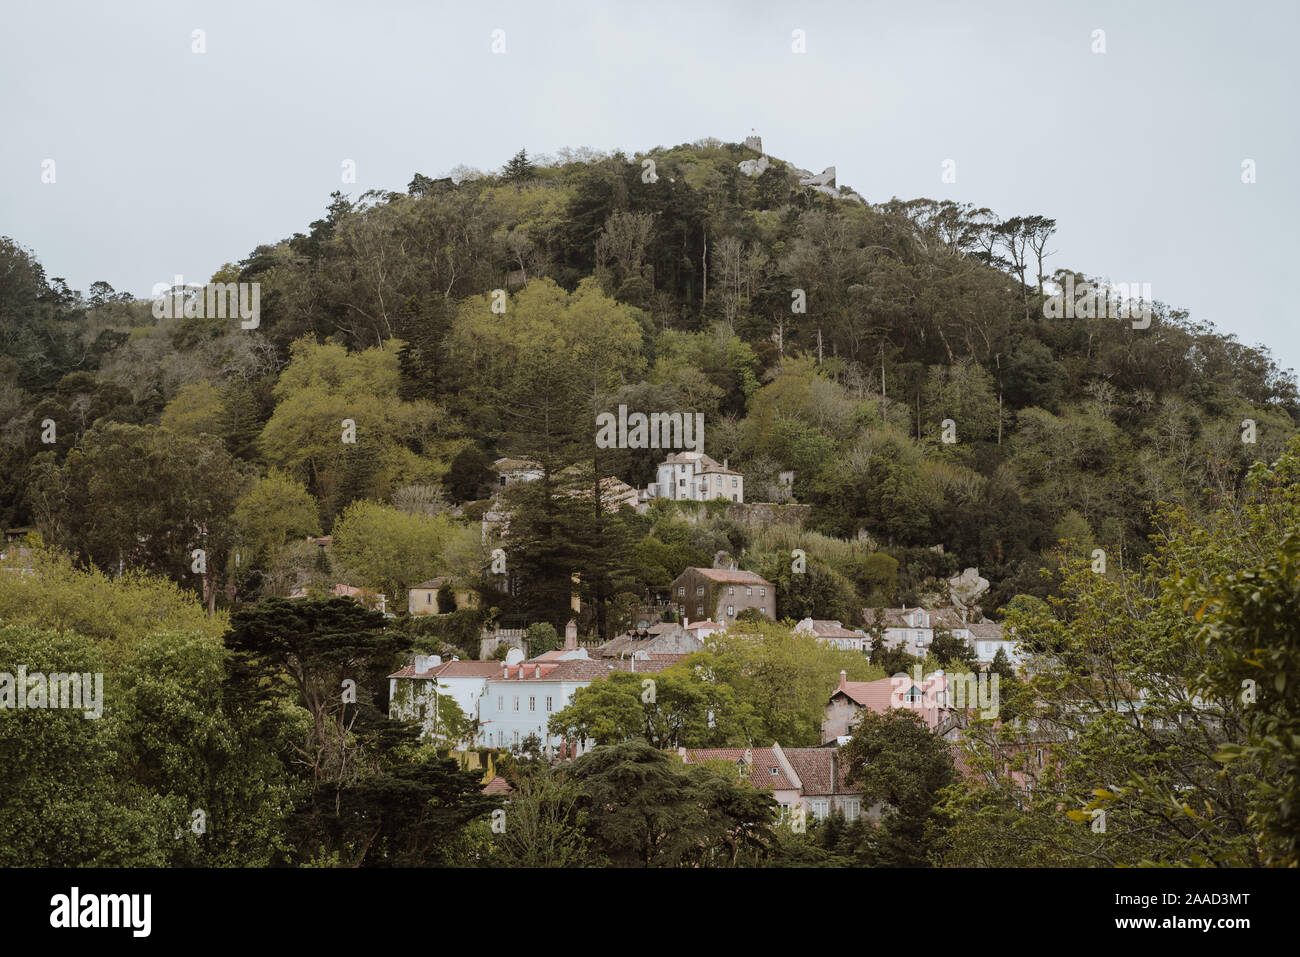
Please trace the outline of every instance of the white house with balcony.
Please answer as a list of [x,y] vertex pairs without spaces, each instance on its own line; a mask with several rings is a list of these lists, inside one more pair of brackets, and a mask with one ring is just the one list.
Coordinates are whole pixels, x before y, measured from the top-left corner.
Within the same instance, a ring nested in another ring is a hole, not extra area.
[[645,494],[646,499],[664,498],[672,500],[706,501],[720,499],[740,503],[744,501],[743,475],[729,468],[726,458],[721,464],[704,453],[689,450],[672,454],[658,466],[656,480],[647,487]]

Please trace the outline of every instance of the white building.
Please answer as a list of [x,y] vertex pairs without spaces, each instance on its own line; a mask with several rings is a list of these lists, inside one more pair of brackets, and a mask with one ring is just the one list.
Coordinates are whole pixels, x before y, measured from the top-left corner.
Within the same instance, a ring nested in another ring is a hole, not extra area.
[[390,675],[389,715],[396,719],[421,722],[425,735],[432,735],[438,723],[438,695],[452,698],[465,715],[478,722],[480,700],[486,691],[488,678],[500,672],[501,663],[493,661],[465,661],[454,659],[444,663],[439,656],[416,655],[412,664]]
[[[917,607],[887,610],[884,618],[883,641],[885,647],[892,649],[900,647],[909,654],[919,657],[924,657],[933,641],[936,628],[945,628],[972,648],[977,661],[983,664],[991,663],[999,649],[1004,650],[1013,666],[1019,669],[1025,658],[1014,638],[1005,636],[1002,624],[994,622],[966,622],[962,614],[951,608],[928,609]],[[872,611],[863,610],[867,621],[871,621]]]
[[657,467],[657,480],[646,488],[646,499],[663,498],[674,500],[706,501],[718,499],[744,503],[743,475],[730,469],[726,459],[720,464],[704,453],[693,451],[683,451],[671,455]]
[[[548,725],[550,718],[569,704],[578,690],[607,677],[615,669],[609,664],[588,659],[585,649],[578,649],[582,656],[559,660],[531,660],[512,665],[498,663],[496,676],[487,680],[486,694],[480,703],[480,745],[517,750],[530,735],[537,735],[546,754],[561,750],[561,737],[551,734]],[[590,749],[590,741],[567,742],[567,757],[573,757]]]
[[869,639],[865,633],[846,628],[837,620],[815,620],[809,617],[802,620],[796,624],[793,630],[797,632],[815,635],[826,644],[839,649],[863,652],[870,649]]

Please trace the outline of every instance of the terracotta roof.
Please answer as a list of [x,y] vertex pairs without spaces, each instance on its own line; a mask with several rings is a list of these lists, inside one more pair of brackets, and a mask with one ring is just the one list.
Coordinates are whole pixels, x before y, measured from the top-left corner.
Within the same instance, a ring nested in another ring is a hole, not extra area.
[[860,639],[864,637],[861,633],[844,627],[839,621],[825,620],[812,620],[812,630],[817,636],[827,638],[849,638]]
[[710,619],[708,620],[692,622],[685,626],[687,631],[702,629],[717,629],[721,627]]
[[773,584],[752,571],[708,568],[702,568],[696,567],[687,571],[693,570],[714,581],[729,583],[754,584],[768,586]]
[[845,682],[833,692],[831,697],[842,693],[858,704],[871,710],[883,713],[890,707],[893,688],[893,679],[889,677],[867,682]]
[[411,586],[411,590],[420,589],[439,589],[448,579],[444,577],[437,577],[416,585]]
[[606,662],[616,670],[641,674],[656,674],[663,671],[688,657],[684,654],[664,654],[650,653],[647,658],[628,658],[612,659]]
[[505,779],[498,775],[496,776],[483,787],[482,793],[486,795],[502,795],[512,793],[514,789]]
[[435,677],[444,678],[469,677],[492,677],[498,675],[501,670],[501,663],[494,661],[453,660],[441,664],[426,672],[416,672],[413,663],[389,675],[390,678],[415,678],[430,679]]
[[[862,793],[860,785],[851,785],[847,782],[848,762],[841,759],[836,748],[787,748],[782,750],[801,781],[803,795],[824,795],[846,793]],[[837,780],[832,788],[832,770],[834,766]]]
[[525,681],[587,681],[603,679],[608,676],[613,669],[609,663],[594,661],[589,659],[577,658],[560,661],[534,661],[526,662],[506,668],[503,664],[497,664],[497,673],[491,676],[494,680]]
[[717,749],[688,749],[682,759],[687,763],[700,763],[712,760],[724,760],[733,764],[744,759],[749,766],[748,778],[755,787],[765,790],[792,790],[795,786],[786,774],[772,748],[719,748]]

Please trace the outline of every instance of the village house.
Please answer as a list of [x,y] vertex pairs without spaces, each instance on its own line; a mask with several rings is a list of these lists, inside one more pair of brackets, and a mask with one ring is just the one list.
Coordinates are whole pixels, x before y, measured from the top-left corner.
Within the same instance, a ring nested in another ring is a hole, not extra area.
[[439,695],[451,698],[466,716],[478,721],[480,700],[486,691],[488,678],[499,673],[501,663],[493,661],[462,661],[458,657],[444,663],[439,656],[415,655],[413,663],[389,675],[389,715],[394,719],[421,722],[425,735],[433,735],[439,719]]
[[915,711],[931,730],[935,730],[949,713],[947,677],[940,671],[926,676],[919,683],[901,676],[891,677],[865,682],[849,682],[845,671],[841,671],[839,684],[828,700],[821,731],[822,743],[846,742],[856,729],[858,717],[864,709],[883,715],[893,708],[908,708]]
[[690,567],[676,578],[671,587],[672,598],[677,604],[680,618],[707,616],[723,627],[734,624],[738,616],[747,609],[756,609],[772,620],[776,619],[775,586],[755,573],[731,568],[725,569]]
[[[887,609],[881,622],[883,645],[889,649],[902,648],[906,653],[919,657],[924,657],[933,641],[937,629],[945,628],[971,648],[978,662],[986,665],[992,662],[998,650],[1004,650],[1014,667],[1019,667],[1025,658],[1014,639],[1004,635],[1002,624],[994,622],[968,622],[965,613],[949,607],[929,609],[923,607],[905,608]],[[864,609],[864,617],[871,624],[876,613],[869,609]]]
[[566,627],[563,647],[525,661],[518,650],[510,651],[504,663],[494,662],[494,673],[488,680],[485,694],[479,705],[480,729],[479,743],[484,746],[517,750],[531,734],[540,739],[545,754],[571,758],[590,749],[590,741],[566,742],[551,734],[548,727],[550,717],[568,705],[579,688],[585,687],[619,669],[610,662],[591,659],[587,649],[578,646],[576,622],[570,621]]
[[[438,577],[413,586],[408,593],[408,614],[413,615],[439,615],[449,613],[453,608],[442,608],[437,593],[451,580],[445,577]],[[453,595],[456,609],[477,608],[479,604],[478,592],[457,584],[452,584]]]
[[814,635],[830,646],[843,650],[862,652],[869,650],[869,640],[865,633],[846,628],[838,621],[806,618],[796,624],[793,630],[798,633],[810,634]]
[[496,459],[493,464],[498,476],[498,488],[506,488],[520,481],[534,481],[541,478],[544,473],[543,467],[538,462],[526,459],[506,457]]
[[687,621],[684,626],[688,633],[693,634],[696,638],[702,642],[706,641],[711,635],[724,630],[720,625],[710,619],[706,619],[701,621]]
[[704,644],[698,637],[679,624],[672,622],[660,622],[643,629],[633,629],[610,640],[596,649],[596,656],[608,659],[632,657],[635,653],[685,655],[703,650]]
[[769,748],[677,749],[679,755],[686,764],[698,764],[709,761],[726,761],[734,766],[739,777],[748,781],[759,789],[772,792],[774,800],[780,806],[782,820],[788,820],[793,807],[801,807],[808,818],[822,820],[838,810],[849,821],[855,820],[866,811],[868,818],[878,813],[878,807],[863,809],[862,788],[847,783],[847,770],[837,748],[783,748],[776,742]]
[[703,452],[683,451],[668,456],[657,468],[657,480],[646,488],[644,498],[649,499],[663,498],[673,500],[706,501],[720,499],[740,503],[744,502],[743,475],[730,469],[726,459],[720,464]]

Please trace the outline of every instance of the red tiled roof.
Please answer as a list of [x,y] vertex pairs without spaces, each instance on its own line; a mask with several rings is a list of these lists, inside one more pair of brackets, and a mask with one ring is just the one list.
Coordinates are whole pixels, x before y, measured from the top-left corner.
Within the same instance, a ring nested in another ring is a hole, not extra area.
[[755,787],[766,790],[791,790],[795,787],[786,774],[772,748],[719,748],[717,749],[688,749],[682,759],[687,763],[700,763],[712,760],[724,760],[734,764],[743,759],[749,764],[748,778]]
[[496,776],[483,787],[482,793],[486,795],[502,795],[512,793],[514,789],[505,779],[498,775]]
[[714,581],[729,583],[753,584],[770,586],[773,584],[752,571],[708,568],[697,568],[693,570]]
[[448,678],[461,677],[491,677],[499,675],[502,666],[500,662],[490,661],[452,660],[444,663],[426,672],[416,672],[412,663],[389,675],[388,678],[425,678],[444,677]]

